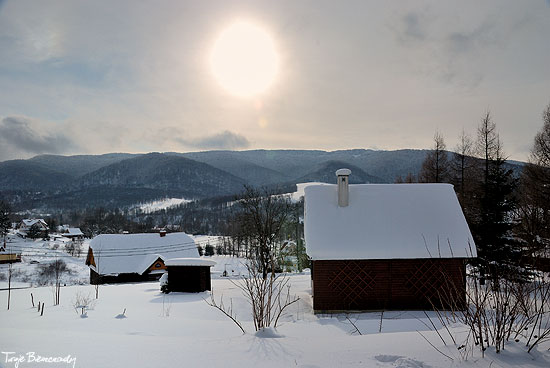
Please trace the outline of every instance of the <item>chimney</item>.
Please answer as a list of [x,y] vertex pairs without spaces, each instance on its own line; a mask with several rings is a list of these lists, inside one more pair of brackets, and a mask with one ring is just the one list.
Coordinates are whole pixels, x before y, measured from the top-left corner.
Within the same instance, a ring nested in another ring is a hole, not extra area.
[[160,237],[165,237],[166,235],[166,230],[160,230],[159,233]]
[[336,171],[337,180],[338,188],[338,207],[345,207],[349,205],[349,175],[351,174],[351,170],[343,168]]

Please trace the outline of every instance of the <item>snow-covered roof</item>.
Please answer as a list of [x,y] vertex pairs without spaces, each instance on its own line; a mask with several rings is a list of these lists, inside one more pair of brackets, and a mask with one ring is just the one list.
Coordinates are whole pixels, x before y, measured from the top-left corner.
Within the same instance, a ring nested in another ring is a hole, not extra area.
[[172,258],[174,259],[169,259],[165,261],[165,265],[168,266],[207,266],[211,267],[216,265],[216,262],[212,260],[203,259],[197,258]]
[[41,226],[47,227],[47,224],[44,219],[23,219],[22,222],[26,227],[30,227],[36,224],[43,225]]
[[363,259],[400,259],[441,257],[445,258],[458,257],[468,258],[477,256],[475,244],[452,185],[448,184],[362,184],[349,186],[349,207],[338,207],[337,185],[313,185],[305,188],[305,235],[307,254],[314,260]]
[[172,258],[198,258],[199,254],[194,240],[188,235],[182,232],[177,233],[169,233],[162,237],[157,233],[131,234],[103,234],[96,237],[90,242],[90,248],[92,249],[95,263],[97,267],[89,266],[99,273],[103,275],[116,275],[122,273],[136,273],[141,274],[147,270],[158,258],[165,260]]
[[83,234],[80,228],[68,228],[64,235],[73,236],[83,236]]

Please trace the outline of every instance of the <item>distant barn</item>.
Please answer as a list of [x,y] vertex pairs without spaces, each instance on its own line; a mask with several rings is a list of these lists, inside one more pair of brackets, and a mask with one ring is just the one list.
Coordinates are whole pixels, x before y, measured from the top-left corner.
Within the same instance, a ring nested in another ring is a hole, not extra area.
[[307,251],[312,260],[312,279],[313,309],[317,312],[334,311],[398,309],[428,309],[449,307],[451,303],[460,308],[466,305],[465,265],[467,259],[477,255],[471,234],[452,186],[448,184],[372,184],[348,185],[350,170],[342,169],[337,171],[338,185],[312,185],[305,188],[305,236]]
[[182,232],[168,234],[162,233],[122,234],[105,234],[97,236],[91,241],[86,262],[90,269],[90,283],[94,284],[151,281],[159,279],[166,269],[165,260],[172,258],[198,258],[199,254],[194,240],[188,235]]

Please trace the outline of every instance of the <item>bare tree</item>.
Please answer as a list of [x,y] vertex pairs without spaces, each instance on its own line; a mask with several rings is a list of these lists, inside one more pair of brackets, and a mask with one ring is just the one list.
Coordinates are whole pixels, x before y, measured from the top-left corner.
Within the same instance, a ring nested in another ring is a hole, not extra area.
[[474,143],[469,135],[463,130],[459,138],[459,142],[455,148],[455,150],[451,163],[451,168],[453,175],[453,182],[458,189],[457,191],[461,197],[464,197],[469,188],[468,187],[472,180],[472,172],[475,165],[473,154]]
[[423,161],[421,170],[419,176],[419,181],[429,183],[438,183],[447,182],[449,178],[449,166],[448,157],[446,149],[446,145],[442,136],[439,132],[436,132],[434,136],[434,145],[432,150],[426,156],[425,160]]
[[39,273],[39,276],[45,283],[52,282],[54,297],[54,305],[58,305],[60,301],[60,292],[62,276],[65,274],[70,272],[65,262],[61,259],[56,258],[54,261],[48,264],[41,265]]
[[277,323],[287,307],[297,302],[299,298],[290,294],[290,289],[289,278],[285,275],[271,272],[268,277],[263,277],[257,268],[257,262],[249,262],[247,266],[249,275],[241,280],[237,285],[248,299],[252,308],[252,314],[256,331],[269,326],[277,327]]
[[[292,225],[292,206],[288,197],[266,189],[258,190],[246,185],[244,194],[237,200],[240,205],[240,210],[234,218],[240,229],[237,236],[241,239],[250,239],[253,246],[252,256],[247,263],[248,274],[234,284],[241,289],[251,306],[255,329],[259,330],[272,325],[276,327],[279,320],[288,306],[298,301],[297,297],[291,296],[289,280],[287,276],[276,273],[276,243],[280,238],[281,231],[287,222]],[[231,307],[225,308],[222,302],[216,303],[213,297],[209,304],[219,309],[244,331],[233,312]]]
[[[299,301],[297,296],[291,295],[289,279],[287,275],[270,272],[266,278],[264,278],[258,267],[259,263],[252,261],[248,261],[247,266],[248,275],[244,276],[238,281],[230,281],[241,290],[251,306],[251,311],[256,331],[272,326],[276,328],[279,321],[289,306]],[[210,302],[206,301],[209,305],[218,309],[230,319],[245,333],[244,328],[233,311],[232,302],[231,300],[229,306],[224,305],[223,295],[218,303],[212,293]]]
[[[8,291],[7,306],[7,310],[11,309],[10,308],[11,294],[11,281],[13,273],[13,262],[14,261],[10,260],[8,266]],[[6,247],[4,243],[4,250],[5,248]]]
[[483,181],[485,186],[488,186],[488,182],[489,180],[491,163],[499,158],[503,158],[499,137],[496,128],[496,124],[492,121],[489,110],[487,111],[480,124],[478,127],[476,145],[475,147],[477,155],[483,160]]
[[[9,205],[5,201],[0,201],[0,234],[2,237],[3,245],[0,246],[0,251],[9,253],[7,249],[6,238],[8,231],[11,226],[10,221],[10,216],[11,210]],[[8,269],[8,292],[7,309],[10,310],[11,288],[11,280],[13,272],[12,264],[13,260],[9,260]]]
[[408,184],[412,183],[416,183],[417,181],[416,177],[410,171],[404,179],[400,175],[396,177],[395,182],[395,183],[400,184],[406,183]]
[[68,271],[66,264],[63,260],[59,259],[55,259],[53,263],[54,276],[55,280],[55,301],[54,305],[59,305],[60,301],[60,295],[61,281],[62,275]]
[[247,186],[239,202],[241,210],[237,215],[237,220],[240,225],[243,235],[251,238],[254,242],[254,249],[253,256],[254,260],[258,265],[258,269],[266,280],[269,272],[275,272],[274,251],[276,241],[279,237],[282,227],[289,218],[291,214],[291,204],[289,199],[265,188],[260,190]]

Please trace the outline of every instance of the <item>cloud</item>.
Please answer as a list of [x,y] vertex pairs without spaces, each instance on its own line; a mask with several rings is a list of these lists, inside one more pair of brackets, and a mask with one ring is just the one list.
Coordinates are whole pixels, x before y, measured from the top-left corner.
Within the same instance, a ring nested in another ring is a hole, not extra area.
[[496,42],[498,40],[490,34],[494,27],[493,23],[485,22],[480,25],[471,31],[461,31],[451,32],[446,39],[452,52],[461,54],[464,53],[469,53],[473,51],[477,51],[480,49]]
[[452,17],[435,17],[433,8],[425,8],[425,9],[406,11],[398,19],[396,24],[390,28],[394,31],[396,41],[404,48],[407,56],[411,63],[411,68],[417,73],[461,88],[470,89],[476,88],[484,79],[485,72],[483,62],[480,66],[474,61],[481,60],[502,48],[504,25],[498,29],[497,25],[490,15],[481,15],[458,21]]
[[32,126],[36,124],[32,119],[21,117],[5,117],[0,123],[0,142],[4,149],[4,154],[10,153],[13,156],[14,151],[21,155],[26,156],[30,154],[40,154],[51,153],[55,154],[62,153],[72,150],[76,147],[69,138],[64,134],[59,132],[49,133],[39,132]]
[[178,138],[178,141],[187,146],[203,149],[235,149],[246,148],[250,146],[250,142],[245,136],[225,130],[225,131],[208,136],[202,137],[195,139],[186,139]]
[[403,40],[417,40],[422,41],[427,38],[426,32],[424,28],[425,16],[419,13],[415,12],[407,12],[402,18],[402,24]]

